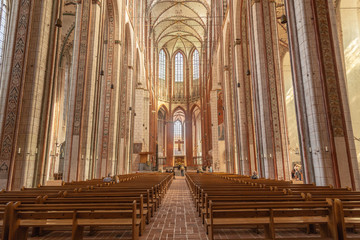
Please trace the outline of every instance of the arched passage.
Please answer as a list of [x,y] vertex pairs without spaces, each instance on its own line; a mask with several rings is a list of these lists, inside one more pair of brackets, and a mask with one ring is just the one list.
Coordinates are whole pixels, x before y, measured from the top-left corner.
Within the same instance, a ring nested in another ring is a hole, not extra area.
[[68,122],[69,106],[71,100],[70,97],[73,79],[72,78],[73,59],[75,27],[76,7],[72,6],[65,6],[64,9],[69,14],[63,15],[63,30],[61,38],[63,39],[59,47],[59,59],[58,66],[56,66],[56,75],[52,92],[50,115],[50,127],[48,145],[47,159],[45,169],[45,173],[46,175],[45,180],[58,180],[63,179],[65,159],[66,138]]
[[282,68],[284,92],[286,116],[287,131],[287,135],[289,151],[289,157],[290,165],[291,169],[297,168],[295,169],[301,169],[301,165],[302,165],[300,152],[299,133],[297,122],[295,100],[293,82],[291,68],[290,55],[288,51],[284,56],[282,60]]
[[359,59],[360,51],[360,0],[341,0],[339,4],[341,17],[342,39],[344,54],[344,59],[346,71],[348,97],[351,117],[354,136],[357,156],[359,162],[360,156],[360,107],[359,109],[360,101],[360,83],[359,79],[360,73],[360,57]]

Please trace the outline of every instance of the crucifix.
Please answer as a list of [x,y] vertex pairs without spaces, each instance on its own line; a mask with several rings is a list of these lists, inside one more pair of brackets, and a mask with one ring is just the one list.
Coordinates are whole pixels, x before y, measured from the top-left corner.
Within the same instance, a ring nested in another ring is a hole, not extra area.
[[184,144],[184,141],[183,141],[179,139],[180,140],[178,140],[174,143],[178,144],[178,151],[181,151],[181,144]]

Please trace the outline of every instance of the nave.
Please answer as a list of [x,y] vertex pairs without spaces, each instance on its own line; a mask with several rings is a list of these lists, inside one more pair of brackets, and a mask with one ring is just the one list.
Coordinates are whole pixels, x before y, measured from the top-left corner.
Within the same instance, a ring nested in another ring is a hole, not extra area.
[[54,240],[67,239],[138,239],[142,240],[167,239],[296,239],[359,239],[358,227],[360,216],[360,191],[355,191],[350,188],[333,188],[333,186],[317,186],[313,184],[299,184],[287,181],[259,178],[221,173],[189,173],[184,177],[158,173],[141,173],[97,179],[80,182],[65,183],[61,186],[39,186],[35,188],[23,188],[19,191],[0,191],[0,214],[3,240],[21,239],[41,240],[50,239]]

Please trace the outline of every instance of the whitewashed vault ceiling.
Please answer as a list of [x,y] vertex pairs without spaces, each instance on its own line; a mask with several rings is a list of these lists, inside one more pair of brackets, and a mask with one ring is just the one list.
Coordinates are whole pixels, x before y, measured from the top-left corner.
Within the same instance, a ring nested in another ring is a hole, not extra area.
[[207,20],[209,9],[208,0],[154,0],[149,3],[147,15],[149,17],[151,26],[151,33],[157,45],[158,49],[166,48],[171,55],[178,50],[181,50],[188,55],[189,53],[194,47],[200,50],[205,39],[206,33]]

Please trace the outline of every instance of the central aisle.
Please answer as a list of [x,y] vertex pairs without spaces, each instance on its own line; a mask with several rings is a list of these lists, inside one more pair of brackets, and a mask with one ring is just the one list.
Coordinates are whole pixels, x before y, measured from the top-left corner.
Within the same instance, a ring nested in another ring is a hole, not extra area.
[[147,225],[144,233],[140,240],[167,239],[191,239],[195,240],[204,239],[208,239],[204,227],[201,222],[201,218],[197,217],[197,213],[192,200],[191,194],[186,184],[184,177],[178,177],[178,175],[171,185],[160,207],[149,225]]

